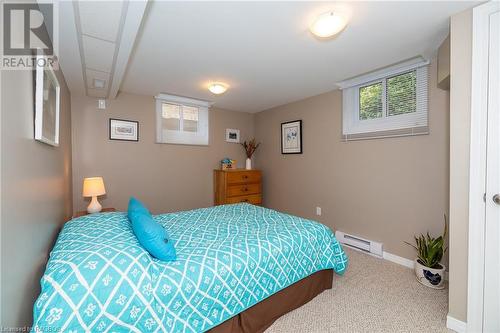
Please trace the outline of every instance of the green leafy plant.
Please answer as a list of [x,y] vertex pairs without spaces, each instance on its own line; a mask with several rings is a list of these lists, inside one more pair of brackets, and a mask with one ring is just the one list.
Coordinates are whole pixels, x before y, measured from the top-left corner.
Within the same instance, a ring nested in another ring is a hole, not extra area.
[[443,235],[436,238],[430,236],[428,231],[426,235],[422,234],[414,237],[416,245],[414,245],[405,241],[405,243],[411,246],[416,249],[418,261],[423,265],[432,268],[440,268],[439,264],[443,256],[447,249],[445,246],[445,239],[447,232],[447,222],[446,215],[444,215],[444,230]]
[[257,143],[255,139],[256,138],[254,138],[247,143],[247,141],[242,142],[244,143],[239,143],[244,147],[247,157],[250,159],[256,150],[260,145],[260,143]]

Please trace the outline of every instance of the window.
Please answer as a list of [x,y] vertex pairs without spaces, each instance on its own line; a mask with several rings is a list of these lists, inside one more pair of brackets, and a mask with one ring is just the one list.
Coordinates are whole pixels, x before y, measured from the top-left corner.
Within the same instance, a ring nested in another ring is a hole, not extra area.
[[176,131],[197,132],[198,128],[198,120],[199,108],[185,105],[179,105],[167,103],[162,103],[162,115],[163,127],[168,130]]
[[343,91],[343,130],[342,134],[344,141],[383,137],[428,134],[427,111],[428,90],[427,85],[427,67],[429,62],[416,58],[389,68],[377,71],[339,83],[339,85]]
[[376,83],[371,85],[359,88],[359,119],[362,120],[369,119],[373,119],[382,117],[382,83]]
[[391,116],[416,112],[416,70],[388,78],[386,82],[387,88],[387,112],[388,116]]
[[183,108],[183,129],[184,131],[193,132],[197,132],[198,124],[198,112],[199,114],[198,108],[190,107],[187,106]]
[[181,106],[179,105],[164,103],[162,103],[162,120],[163,124],[162,125],[164,129],[174,131],[181,131]]
[[157,122],[157,143],[163,143],[201,145],[208,145],[208,109],[210,105],[208,102],[182,97],[163,94],[156,96]]

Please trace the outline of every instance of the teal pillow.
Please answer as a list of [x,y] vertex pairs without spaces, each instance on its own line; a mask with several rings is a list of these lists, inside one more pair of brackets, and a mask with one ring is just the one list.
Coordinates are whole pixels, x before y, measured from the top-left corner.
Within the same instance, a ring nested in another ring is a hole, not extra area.
[[165,261],[172,261],[176,260],[176,252],[171,239],[169,239],[167,231],[158,223],[153,218],[145,206],[139,201],[133,198],[130,199],[128,210],[128,217],[131,222],[133,231],[142,247],[143,247],[155,258]]
[[145,214],[149,216],[151,216],[150,212],[149,211],[142,202],[133,197],[132,196],[129,200],[128,209],[128,215],[130,220],[131,215],[134,214],[140,213]]

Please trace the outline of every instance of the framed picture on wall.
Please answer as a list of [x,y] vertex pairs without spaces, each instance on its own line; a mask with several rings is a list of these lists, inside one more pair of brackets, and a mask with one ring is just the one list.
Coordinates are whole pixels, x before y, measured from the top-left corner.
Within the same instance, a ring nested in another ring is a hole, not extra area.
[[302,154],[302,120],[297,120],[295,121],[286,122],[281,124],[281,154]]
[[236,129],[226,129],[226,142],[237,143],[241,142],[240,141],[240,130]]
[[[35,140],[54,146],[59,146],[59,125],[60,103],[60,86],[55,73],[51,67],[43,67],[37,66],[35,74]],[[37,63],[42,63],[43,54],[39,54],[37,57]]]
[[131,141],[135,141],[135,142],[139,141],[139,125],[138,121],[125,120],[121,119],[116,119],[110,118],[109,121],[109,140]]

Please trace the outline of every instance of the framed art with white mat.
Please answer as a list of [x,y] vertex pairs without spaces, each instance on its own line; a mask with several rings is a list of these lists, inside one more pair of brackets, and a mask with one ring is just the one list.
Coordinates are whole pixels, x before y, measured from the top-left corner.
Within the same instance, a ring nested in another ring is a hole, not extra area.
[[130,141],[135,141],[135,142],[139,141],[139,125],[138,121],[125,120],[121,119],[116,119],[110,118],[109,121],[109,140]]
[[225,138],[226,142],[235,143],[239,143],[240,141],[240,130],[236,129],[226,129],[226,133]]
[[[60,86],[55,73],[51,67],[47,67],[37,66],[35,74],[35,130],[34,139],[53,146],[59,146],[59,128],[60,106]],[[43,54],[37,54],[37,63],[44,63]]]
[[281,154],[302,154],[302,120],[294,120],[296,121],[285,122],[281,124]]

